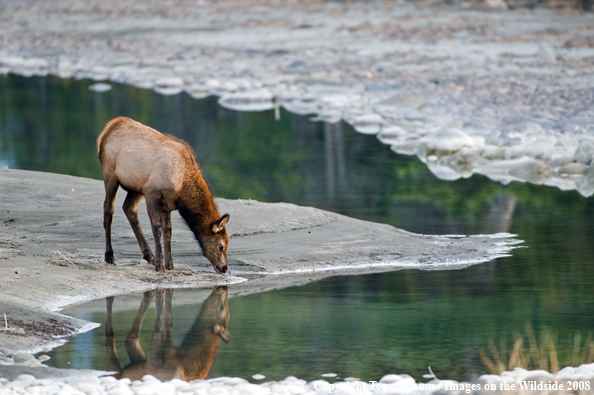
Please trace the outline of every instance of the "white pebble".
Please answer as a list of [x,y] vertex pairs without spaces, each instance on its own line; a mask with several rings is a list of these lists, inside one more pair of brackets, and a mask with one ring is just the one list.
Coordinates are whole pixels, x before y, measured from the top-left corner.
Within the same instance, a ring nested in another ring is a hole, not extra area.
[[99,384],[85,383],[78,383],[76,384],[72,384],[72,388],[73,387],[87,394],[101,393],[105,392],[103,386]]
[[187,382],[177,378],[176,378],[169,381],[167,382],[175,386],[176,389],[178,390],[182,388],[188,388],[192,386]]
[[267,377],[261,374],[255,374],[251,377],[255,380],[261,380],[263,379]]
[[36,380],[35,377],[29,374],[22,374],[17,377],[17,381],[30,382],[32,382]]
[[262,387],[256,384],[246,383],[244,384],[240,384],[236,386],[235,385],[235,390],[239,392],[240,394],[253,395],[266,395],[270,394],[270,389],[265,387]]
[[129,386],[125,385],[120,385],[115,387],[114,387],[107,392],[107,395],[134,395],[134,393],[130,388]]
[[89,384],[100,385],[101,383],[101,379],[95,376],[79,376],[70,381],[70,384],[74,386],[74,384]]
[[279,384],[276,384],[269,387],[270,393],[276,395],[291,395],[291,392],[283,385]]

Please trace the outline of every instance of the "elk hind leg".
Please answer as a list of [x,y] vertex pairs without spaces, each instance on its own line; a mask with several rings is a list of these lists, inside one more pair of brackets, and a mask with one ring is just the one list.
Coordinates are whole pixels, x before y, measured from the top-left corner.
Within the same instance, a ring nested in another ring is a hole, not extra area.
[[107,353],[107,371],[117,371],[119,376],[121,370],[121,366],[119,362],[117,350],[116,345],[116,341],[113,328],[112,321],[112,308],[114,300],[113,296],[106,298],[107,310],[105,326],[105,345]]
[[104,204],[104,219],[103,226],[105,230],[106,242],[106,248],[104,258],[106,263],[115,264],[114,254],[111,241],[111,228],[114,210],[114,205],[116,194],[120,184],[117,177],[104,173],[104,181],[106,194]]
[[144,236],[138,217],[138,207],[144,195],[133,191],[129,191],[122,207],[128,219],[139,244],[143,258],[149,263],[154,264],[154,256]]
[[129,357],[132,364],[138,363],[146,361],[146,356],[140,344],[139,335],[147,312],[150,307],[154,295],[154,291],[146,291],[143,295],[142,301],[131,328],[127,336],[124,344]]

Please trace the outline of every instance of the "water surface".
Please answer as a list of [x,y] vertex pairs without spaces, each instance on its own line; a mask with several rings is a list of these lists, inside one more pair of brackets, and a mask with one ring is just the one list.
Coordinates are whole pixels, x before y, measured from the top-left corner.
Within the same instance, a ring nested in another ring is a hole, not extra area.
[[[419,380],[429,364],[439,378],[464,379],[487,372],[478,355],[493,340],[499,349],[503,339],[509,350],[517,333],[526,337],[527,322],[539,337],[546,329],[554,335],[561,360],[573,348],[576,331],[583,339],[594,330],[594,298],[593,281],[594,232],[592,199],[582,198],[577,192],[530,184],[512,183],[505,186],[480,176],[449,182],[438,180],[414,157],[397,156],[373,137],[358,134],[345,124],[323,124],[282,111],[278,122],[272,112],[244,113],[229,111],[218,106],[215,99],[195,100],[186,95],[162,96],[151,91],[115,84],[111,91],[100,94],[86,89],[93,81],[46,77],[24,78],[10,75],[0,78],[0,166],[101,178],[101,167],[96,155],[95,139],[106,121],[121,114],[185,139],[193,146],[215,196],[275,202],[282,201],[322,208],[363,219],[385,223],[416,233],[439,234],[515,233],[526,243],[510,257],[460,270],[431,272],[408,270],[361,276],[339,276],[302,286],[228,299],[230,343],[222,343],[208,377],[227,375],[248,378],[256,372],[275,380],[291,374],[311,381],[327,371],[371,381],[389,373],[409,373]],[[50,366],[105,369],[107,365],[104,327],[79,336],[51,353]],[[178,347],[200,313],[201,303],[187,303],[194,291],[198,302],[205,300],[205,291],[176,290],[173,294],[173,341]],[[126,365],[125,339],[142,299],[140,294],[120,308],[124,297],[115,297],[114,327],[120,360]],[[74,316],[105,324],[105,301],[100,301],[100,307],[76,307]],[[154,310],[149,310],[139,339],[147,350],[153,328]],[[230,295],[239,291],[231,286]]]

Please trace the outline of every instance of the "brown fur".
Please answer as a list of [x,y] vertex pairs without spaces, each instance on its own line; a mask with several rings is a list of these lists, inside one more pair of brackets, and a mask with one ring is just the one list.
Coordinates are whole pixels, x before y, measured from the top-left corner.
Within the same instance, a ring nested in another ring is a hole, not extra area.
[[[215,287],[211,295],[207,298],[199,315],[178,349],[173,346],[173,334],[171,308],[173,289],[145,292],[138,312],[125,342],[125,347],[131,363],[122,368],[119,362],[112,322],[112,308],[114,297],[107,297],[107,315],[105,325],[106,339],[105,343],[108,357],[107,370],[119,372],[115,375],[118,379],[125,378],[138,381],[145,375],[150,374],[164,382],[176,378],[188,381],[206,378],[216,357],[222,340],[229,343],[230,337],[227,328],[230,315],[227,302],[228,291],[226,287]],[[148,354],[145,354],[140,343],[139,336],[145,316],[155,293],[157,294],[155,319]]]
[[[157,272],[173,268],[170,243],[171,239],[171,211],[178,209],[180,213],[195,235],[205,255],[217,271],[223,273],[227,271],[227,252],[228,238],[225,227],[229,219],[228,213],[220,217],[216,204],[199,168],[194,151],[186,142],[176,137],[162,133],[126,117],[119,117],[109,121],[97,139],[98,154],[103,167],[103,175],[106,192],[104,207],[104,226],[106,234],[106,244],[105,261],[114,264],[114,257],[111,241],[111,226],[115,196],[120,185],[128,192],[123,208],[137,238],[144,259],[155,265]],[[137,215],[138,206],[143,197],[146,198],[147,208],[155,241],[155,257],[146,242]],[[164,241],[164,253],[161,249],[161,236]]]

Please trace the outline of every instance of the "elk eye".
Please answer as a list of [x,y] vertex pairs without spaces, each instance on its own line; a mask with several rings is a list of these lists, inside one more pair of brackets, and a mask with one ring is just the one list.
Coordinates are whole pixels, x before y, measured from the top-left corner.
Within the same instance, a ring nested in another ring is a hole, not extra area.
[[218,249],[219,247],[219,251],[221,251],[222,252],[224,248],[223,245],[219,245]]

